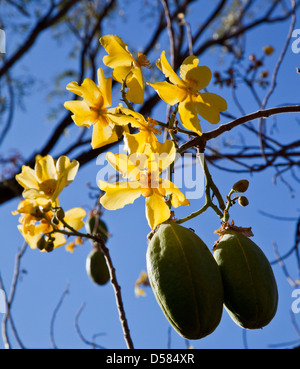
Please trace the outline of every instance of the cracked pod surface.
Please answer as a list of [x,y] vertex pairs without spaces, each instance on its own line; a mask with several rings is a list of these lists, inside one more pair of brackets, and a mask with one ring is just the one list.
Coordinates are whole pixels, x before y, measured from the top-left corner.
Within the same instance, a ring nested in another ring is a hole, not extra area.
[[221,276],[218,266],[206,245],[194,232],[175,223],[161,224],[149,243],[146,256],[148,278],[156,299],[166,317],[175,330],[182,336],[188,339],[200,339],[212,333],[218,325],[221,319],[223,308],[223,289]]
[[233,231],[228,231],[217,244],[214,253],[214,257],[220,269],[223,281],[224,295],[224,305],[230,316],[235,323],[244,328],[253,329],[261,328],[270,323],[276,313],[278,302],[278,292],[276,282],[271,265],[263,252],[254,242],[244,235]]

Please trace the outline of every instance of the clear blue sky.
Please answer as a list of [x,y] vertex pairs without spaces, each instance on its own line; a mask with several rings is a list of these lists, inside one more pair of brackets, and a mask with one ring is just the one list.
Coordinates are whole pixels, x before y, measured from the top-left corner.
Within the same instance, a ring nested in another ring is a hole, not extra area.
[[[63,247],[48,255],[28,248],[22,260],[22,267],[26,272],[19,283],[12,311],[13,317],[20,336],[25,346],[29,348],[50,348],[50,323],[53,312],[64,290],[69,282],[69,292],[57,314],[54,331],[57,347],[62,348],[89,348],[79,338],[74,326],[74,317],[84,301],[86,305],[79,319],[82,334],[91,341],[93,334],[104,333],[95,341],[108,348],[126,348],[117,312],[113,290],[110,284],[103,287],[96,286],[88,278],[85,271],[85,259],[91,248],[91,243],[87,242],[75,250],[74,254],[67,253]],[[146,289],[147,297],[136,298],[134,294],[134,284],[141,271],[146,269],[145,255],[147,246],[146,236],[150,230],[145,217],[144,199],[142,198],[118,211],[105,211],[104,218],[112,235],[108,243],[119,281],[132,338],[136,348],[167,348],[169,324],[156,302],[150,288]],[[281,253],[290,249],[294,240],[295,222],[272,220],[260,214],[261,210],[272,214],[296,218],[300,211],[295,205],[299,200],[299,192],[294,198],[290,197],[286,186],[279,181],[276,185],[272,182],[273,171],[269,170],[253,176],[226,173],[212,169],[212,175],[225,197],[233,183],[245,177],[251,182],[247,194],[250,204],[247,208],[235,207],[232,212],[232,217],[239,226],[251,226],[255,235],[253,239],[263,250],[271,262],[275,259],[272,242],[276,242]],[[47,133],[53,129],[53,124],[45,119],[48,109],[46,92],[58,71],[63,71],[66,66],[66,50],[64,44],[60,46],[46,35],[42,35],[33,50],[22,61],[14,73],[19,74],[29,71],[34,74],[39,82],[25,99],[25,110],[17,109],[14,125],[2,147],[2,153],[17,147],[27,158],[32,152],[32,147],[41,147],[47,138]],[[261,330],[247,331],[247,340],[249,348],[268,348],[273,345],[300,339],[292,325],[290,314],[292,289],[287,282],[280,266],[275,265],[274,270],[279,288],[279,305],[277,315],[269,325]],[[0,206],[0,232],[2,239],[0,250],[0,269],[6,288],[10,286],[16,253],[24,241],[17,230],[18,217],[10,214],[17,208],[19,200],[17,199]],[[87,189],[88,181],[95,187],[97,173],[100,169],[93,160],[79,172],[75,180],[62,194],[60,201],[65,209],[78,206],[90,209],[93,204]],[[279,75],[277,92],[270,101],[269,107],[289,103],[297,103],[300,79],[294,72],[300,58],[289,49]],[[243,348],[243,330],[235,325],[224,310],[222,320],[215,332],[202,340],[189,342],[196,348]],[[116,33],[130,45],[139,49],[150,34],[151,22],[140,23],[135,6],[131,5],[132,10],[131,17],[124,22],[117,19],[106,25],[105,34]],[[288,31],[289,23],[283,23],[272,27],[272,34],[261,27],[252,33],[247,42],[248,55],[256,51],[260,55],[264,46],[270,44],[275,47],[275,53],[268,59],[270,68],[274,67]],[[216,237],[212,232],[220,226],[218,220],[212,211],[208,211],[185,225],[194,229],[211,250]],[[295,115],[277,117],[277,128],[284,139],[292,129],[298,129],[294,136],[299,137],[299,125],[295,124]],[[213,70],[221,70],[223,66],[217,63],[215,53],[206,53],[201,60],[201,65],[207,65]],[[208,91],[218,93],[227,99],[230,113],[238,114],[228,91],[211,85]],[[175,216],[182,217],[202,207],[203,199],[193,200],[191,207],[179,209]],[[172,329],[171,348],[186,348],[185,341]],[[258,109],[255,102],[247,97],[246,92],[242,91],[241,99],[247,99],[246,109],[249,113]],[[165,104],[161,104],[154,117],[160,120],[165,118]],[[66,91],[65,95],[57,100],[61,105],[72,96]],[[192,13],[188,19],[192,25],[198,22],[198,16]],[[13,51],[8,32],[7,37],[7,54]],[[69,136],[79,134],[78,127],[69,128]],[[293,259],[288,262],[291,271],[297,270]],[[53,156],[64,148],[59,143]],[[233,136],[234,132],[226,134],[223,138],[228,139]],[[161,47],[169,45],[166,36]],[[300,326],[300,314],[295,318]],[[63,142],[72,142],[68,136]],[[252,137],[245,137],[251,142]],[[0,348],[4,347],[1,340]],[[103,67],[100,60],[99,67]],[[12,338],[12,343],[17,346]]]

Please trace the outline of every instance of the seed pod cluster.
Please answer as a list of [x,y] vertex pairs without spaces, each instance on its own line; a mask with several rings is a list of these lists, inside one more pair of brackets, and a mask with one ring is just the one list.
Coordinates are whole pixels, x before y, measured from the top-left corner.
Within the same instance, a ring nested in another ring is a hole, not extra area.
[[212,254],[203,241],[192,231],[173,222],[160,225],[148,245],[146,257],[148,278],[155,297],[165,316],[176,331],[186,339],[200,339],[212,333],[220,323],[224,306],[235,323],[244,328],[254,329],[261,328],[268,324],[275,315],[278,302],[278,293],[276,283],[271,266],[260,248],[247,237],[240,233],[231,231],[223,236]]

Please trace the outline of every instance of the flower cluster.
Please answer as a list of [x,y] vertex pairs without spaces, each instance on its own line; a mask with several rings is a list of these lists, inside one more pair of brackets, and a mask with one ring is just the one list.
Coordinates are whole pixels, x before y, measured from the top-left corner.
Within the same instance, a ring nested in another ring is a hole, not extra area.
[[42,251],[50,251],[66,243],[66,237],[61,233],[56,230],[64,230],[64,223],[66,223],[78,231],[84,224],[83,219],[86,213],[82,208],[74,208],[64,212],[60,206],[58,197],[62,190],[70,184],[74,179],[78,171],[79,163],[74,159],[71,163],[67,156],[60,156],[56,161],[49,155],[44,157],[37,156],[34,169],[24,165],[20,174],[16,175],[16,180],[24,189],[22,194],[24,199],[20,203],[17,210],[13,212],[14,215],[20,214],[18,229],[32,249],[38,248]]
[[[180,122],[184,128],[182,132],[201,135],[200,116],[214,125],[220,121],[220,112],[227,110],[226,100],[216,94],[200,91],[207,87],[213,75],[208,67],[199,65],[199,59],[195,56],[190,56],[185,59],[180,67],[180,78],[170,65],[163,51],[156,64],[167,80],[153,83],[145,82],[142,68],[151,68],[151,63],[141,51],[135,57],[129,50],[127,45],[117,35],[105,35],[98,40],[108,54],[103,57],[103,64],[112,70],[112,77],[105,77],[104,70],[99,68],[97,74],[98,84],[86,77],[80,85],[76,82],[70,82],[65,88],[79,97],[64,104],[65,108],[72,112],[71,117],[77,126],[92,128],[91,145],[93,149],[99,148],[111,143],[123,140],[125,153],[115,154],[107,152],[107,160],[125,179],[114,183],[99,181],[99,188],[106,193],[99,199],[104,208],[114,210],[122,208],[126,205],[132,203],[141,196],[145,198],[147,221],[152,230],[173,216],[172,208],[189,205],[188,199],[172,181],[172,170],[176,156],[177,146],[174,134]],[[85,213],[82,209],[77,208],[65,213],[63,220],[57,216],[57,209],[61,209],[58,202],[58,196],[64,187],[73,181],[78,169],[77,161],[70,162],[64,155],[55,162],[50,155],[37,159],[35,169],[24,166],[21,173],[15,177],[24,188],[24,199],[16,212],[21,214],[19,229],[29,244],[33,247],[44,249],[57,247],[66,242],[63,234],[55,235],[55,230],[62,229],[65,222],[78,230],[82,225],[82,220]],[[146,117],[133,108],[133,104],[143,104],[146,85],[152,87],[163,101],[175,107],[169,122],[163,123],[150,117]],[[126,105],[119,104],[112,108],[112,80],[122,84],[122,100]],[[170,132],[170,139],[163,139],[161,133],[162,127]],[[163,171],[169,171],[168,180],[161,177]],[[178,112],[179,122],[175,118]],[[53,218],[57,220],[54,227]]]
[[[220,117],[219,113],[227,109],[226,101],[221,97],[212,93],[199,91],[207,87],[213,75],[207,66],[198,66],[199,60],[196,56],[189,56],[183,62],[180,68],[180,78],[171,67],[163,51],[160,58],[156,64],[168,80],[154,83],[145,82],[143,75],[143,68],[151,68],[151,64],[145,55],[139,52],[135,58],[126,45],[117,35],[107,35],[100,38],[100,43],[108,54],[103,57],[103,64],[113,69],[112,77],[105,78],[103,69],[99,68],[98,73],[98,86],[91,80],[86,78],[80,86],[75,82],[70,82],[66,88],[83,98],[79,101],[67,101],[64,106],[73,113],[72,117],[76,125],[89,127],[93,126],[92,147],[98,148],[123,138],[126,154],[119,154],[107,153],[107,161],[123,176],[124,180],[114,183],[99,181],[99,187],[105,193],[100,201],[104,208],[114,210],[122,208],[142,195],[145,199],[146,207],[146,216],[150,227],[153,231],[159,224],[168,220],[172,216],[171,207],[186,206],[189,202],[182,192],[170,181],[160,177],[162,172],[169,169],[175,160],[176,148],[174,140],[159,141],[161,130],[160,123],[150,117],[145,117],[133,109],[132,104],[143,104],[145,85],[151,86],[158,94],[161,99],[170,105],[177,105],[178,112],[181,124],[188,130],[202,135],[199,116],[214,124],[219,122]],[[119,104],[116,108],[111,108],[111,95],[112,79],[122,84],[123,99],[128,107]]]

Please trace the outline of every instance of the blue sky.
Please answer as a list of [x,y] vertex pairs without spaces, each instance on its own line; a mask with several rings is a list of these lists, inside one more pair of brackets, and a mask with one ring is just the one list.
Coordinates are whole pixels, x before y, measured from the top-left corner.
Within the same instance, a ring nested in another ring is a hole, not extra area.
[[[22,267],[26,272],[19,283],[12,311],[15,323],[24,345],[29,348],[50,348],[50,323],[53,312],[64,290],[69,284],[69,292],[57,314],[54,330],[56,343],[59,348],[89,348],[80,339],[74,327],[74,319],[81,305],[86,303],[79,320],[80,328],[85,337],[91,341],[93,334],[104,333],[95,341],[108,348],[126,348],[117,312],[113,290],[110,284],[103,287],[96,286],[88,278],[85,271],[85,259],[92,246],[86,241],[83,246],[78,246],[73,254],[67,253],[63,247],[48,255],[28,248],[22,260]],[[134,284],[141,271],[146,269],[145,255],[147,246],[146,236],[150,230],[145,217],[144,198],[139,198],[135,203],[117,211],[104,211],[104,219],[112,236],[107,243],[117,272],[132,338],[136,348],[167,348],[169,325],[157,303],[150,288],[145,289],[148,296],[136,298],[134,294]],[[273,242],[277,243],[280,252],[285,253],[294,243],[295,222],[274,220],[262,215],[260,211],[282,216],[295,217],[299,216],[299,192],[291,199],[287,188],[282,182],[272,183],[274,172],[270,170],[251,176],[223,172],[212,168],[212,175],[225,197],[234,182],[245,177],[251,182],[247,194],[250,204],[247,208],[234,207],[231,216],[239,226],[251,226],[255,235],[253,239],[263,250],[271,262],[275,260]],[[46,97],[46,87],[51,86],[55,75],[66,67],[66,47],[59,45],[46,35],[42,35],[30,54],[26,56],[15,70],[16,74],[32,72],[39,81],[24,100],[25,110],[18,109],[15,116],[15,126],[10,132],[1,148],[3,153],[15,147],[27,157],[32,154],[32,147],[42,147],[54,124],[45,119],[49,107]],[[300,339],[293,326],[290,315],[293,288],[288,284],[280,266],[276,264],[273,268],[279,288],[279,303],[278,312],[272,322],[265,329],[246,332],[248,347],[253,348],[268,348],[274,345]],[[18,217],[10,214],[18,206],[19,198],[1,206],[0,213],[0,232],[2,239],[0,250],[0,270],[7,290],[11,283],[16,253],[23,241],[17,230]],[[278,86],[267,107],[289,104],[297,104],[300,78],[295,72],[299,59],[289,48],[278,78]],[[99,167],[95,160],[81,169],[75,180],[62,194],[60,201],[64,209],[79,206],[88,210],[94,205],[88,194],[87,182],[95,186]],[[243,330],[235,325],[224,310],[221,323],[213,333],[204,339],[190,342],[195,348],[243,348]],[[270,68],[274,67],[288,31],[289,22],[272,26],[272,33],[261,26],[251,34],[247,42],[247,50],[249,54],[256,52],[260,55],[264,46],[270,44],[275,47],[275,53],[267,61]],[[125,23],[117,18],[114,22],[106,23],[105,34],[118,34],[124,41],[138,49],[142,47],[145,37],[149,36],[149,22],[141,23],[136,13],[136,8],[131,4],[132,10]],[[210,210],[185,225],[194,229],[211,250],[216,237],[213,231],[219,227],[219,222],[214,213]],[[290,131],[295,129],[295,137],[299,137],[299,124],[295,121],[296,115],[277,116],[277,127],[283,140],[290,138]],[[229,92],[211,84],[210,92],[218,93],[227,99],[230,113],[238,115]],[[224,67],[217,63],[215,53],[206,53],[201,59],[201,64],[220,70]],[[201,207],[204,198],[193,201],[189,208],[179,208],[176,212],[177,217],[185,216]],[[256,105],[244,89],[238,91],[248,113],[257,110]],[[72,126],[68,131],[68,136],[58,144],[52,155],[60,152],[73,135],[79,134],[78,127]],[[171,330],[171,348],[186,348],[186,341],[173,330]],[[162,103],[155,111],[155,119],[164,120],[166,105]],[[72,96],[67,92],[56,102],[61,105]],[[290,259],[287,265],[291,271],[296,272],[295,260]],[[199,21],[192,11],[188,19],[192,25]],[[14,46],[9,43],[10,35],[8,31],[7,36],[7,54],[11,52]],[[160,47],[167,47],[168,42],[166,33]],[[223,138],[230,139],[235,133],[230,131]],[[300,325],[299,314],[294,316]],[[215,144],[220,144],[222,139],[217,139]],[[245,137],[251,143],[252,137]],[[104,67],[99,60],[99,67]]]

